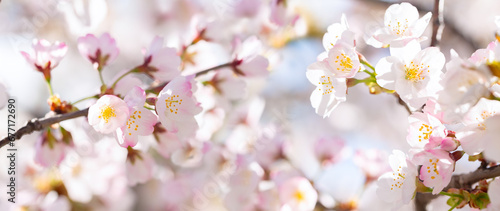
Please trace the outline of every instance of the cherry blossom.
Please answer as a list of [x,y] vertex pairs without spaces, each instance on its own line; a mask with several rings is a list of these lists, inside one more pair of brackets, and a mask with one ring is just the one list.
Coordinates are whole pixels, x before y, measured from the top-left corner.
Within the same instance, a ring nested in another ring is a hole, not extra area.
[[283,25],[292,24],[292,26],[299,17],[300,16],[291,13],[287,10],[287,6],[290,4],[287,4],[286,0],[272,0],[270,10],[271,8],[270,20],[271,22],[280,26],[285,26]]
[[144,64],[139,67],[139,71],[144,72],[153,78],[162,81],[169,81],[176,77],[176,76],[180,75],[180,71],[179,67],[181,63],[181,59],[177,54],[177,50],[173,48],[163,47],[164,39],[160,37],[155,37],[152,42],[148,50],[144,52]]
[[137,184],[145,182],[152,178],[153,173],[154,161],[152,157],[148,153],[137,150],[135,150],[130,147],[127,148],[128,152],[126,166],[127,177],[129,185],[133,186]]
[[437,194],[442,191],[444,187],[448,185],[451,179],[454,168],[455,163],[450,156],[448,152],[438,149],[432,149],[430,150],[426,150],[415,154],[412,160],[417,164],[422,165],[419,177],[423,182],[425,186],[433,188],[432,194]]
[[500,181],[498,178],[494,180],[489,184],[488,193],[487,191],[490,200],[491,202],[488,206],[488,210],[496,211],[500,206]]
[[378,185],[377,192],[378,195],[381,200],[392,203],[397,207],[410,202],[414,195],[416,190],[416,185],[417,167],[407,158],[406,154],[401,151],[397,150],[393,150],[393,153],[389,157],[389,163],[393,172],[388,172],[382,175],[378,180],[377,185]]
[[125,125],[117,129],[116,134],[118,143],[123,147],[133,147],[137,144],[138,140],[138,136],[144,136],[152,134],[154,130],[154,126],[158,120],[157,116],[151,111],[143,107],[146,99],[146,95],[145,91],[138,87],[135,87],[125,96],[124,101],[128,104],[130,116]]
[[378,84],[386,89],[395,90],[408,105],[410,108],[419,108],[426,102],[429,97],[435,97],[437,92],[442,89],[440,82],[443,74],[442,69],[445,63],[445,56],[435,47],[429,47],[423,50],[419,51],[420,45],[414,41],[404,48],[400,49],[391,48],[391,56],[382,59],[376,64],[377,80]]
[[463,125],[461,129],[456,131],[456,136],[460,142],[462,147],[467,154],[472,155],[479,153],[485,150],[485,145],[484,141],[486,137],[484,137],[485,133],[485,121],[490,117],[497,114],[500,114],[500,101],[492,100],[482,98],[475,106],[471,108],[462,121]]
[[123,126],[126,124],[129,117],[129,109],[126,103],[121,99],[115,96],[111,95],[103,95],[95,104],[89,107],[88,117],[88,121],[91,126],[97,131],[103,133],[110,133]]
[[345,154],[345,144],[343,140],[339,138],[322,138],[318,140],[317,140],[314,146],[314,153],[320,161],[323,166],[326,166],[334,164],[344,158]]
[[174,133],[183,138],[193,136],[198,128],[198,124],[195,119],[194,116],[203,111],[192,94],[196,91],[196,86],[194,83],[194,76],[180,76],[175,78],[167,84],[159,94],[156,106],[157,113],[162,124],[168,132]]
[[367,40],[367,43],[375,47],[385,47],[389,46],[394,47],[400,47],[404,46],[411,41],[420,38],[425,30],[429,22],[432,15],[430,12],[425,15],[421,18],[419,18],[419,13],[416,7],[408,3],[404,2],[399,4],[393,4],[386,10],[384,18],[384,26],[378,29],[373,33],[372,37]]
[[325,68],[317,63],[314,63],[309,66],[307,70],[306,75],[308,79],[312,84],[316,85],[316,88],[311,95],[310,99],[311,103],[317,114],[321,115],[324,118],[330,115],[333,110],[342,102],[346,101],[346,97],[347,87],[345,78],[337,78],[331,73],[323,69]]
[[60,62],[65,55],[68,49],[65,43],[59,42],[57,41],[53,44],[46,40],[39,40],[35,39],[33,42],[32,47],[34,51],[34,54],[30,54],[21,50],[21,53],[29,64],[36,70],[44,74],[45,79],[49,82],[51,77],[49,72],[56,67]]
[[269,72],[267,69],[269,65],[268,59],[263,56],[259,54],[262,49],[262,44],[260,40],[255,36],[251,36],[242,42],[238,39],[236,39],[233,45],[234,51],[234,61],[233,68],[237,74],[247,77],[256,77],[267,76]]
[[328,57],[324,58],[317,62],[317,66],[322,66],[324,70],[334,74],[337,78],[350,78],[354,77],[357,72],[361,69],[361,66],[358,55],[353,47],[342,42],[335,45],[328,52]]
[[476,137],[479,139],[478,142],[483,142],[484,144],[484,155],[487,160],[498,162],[500,161],[500,157],[498,152],[500,149],[500,145],[498,139],[500,132],[498,129],[500,126],[500,116],[499,114],[495,114],[488,118],[484,121],[484,129],[483,133],[481,137]]
[[353,159],[355,164],[361,168],[365,173],[369,179],[376,179],[383,174],[388,171],[390,171],[390,167],[388,164],[388,152],[377,149],[368,149],[366,150],[357,150],[354,155]]
[[279,189],[279,193],[280,199],[282,203],[282,207],[281,210],[313,210],[315,206],[318,196],[316,191],[308,180],[302,177],[295,177],[289,179],[283,183]]
[[95,69],[100,70],[105,66],[111,63],[115,60],[119,53],[119,49],[118,49],[114,38],[111,37],[108,33],[104,33],[98,38],[92,34],[88,34],[78,39],[78,49],[81,55],[88,60],[93,64]]
[[327,31],[324,35],[322,40],[323,46],[325,49],[327,51],[334,47],[337,43],[344,43],[350,47],[354,47],[355,45],[354,33],[353,32],[349,30],[349,27],[345,14],[342,14],[340,23],[335,23],[329,26],[328,25]]
[[71,142],[66,143],[61,140],[61,133],[54,134],[54,132],[46,131],[37,141],[35,145],[35,162],[45,167],[58,166],[63,160],[66,156],[67,152],[71,147]]
[[407,140],[410,146],[412,147],[421,149],[439,145],[444,138],[446,137],[447,133],[445,126],[435,117],[426,113],[422,113],[416,112],[408,117],[409,123],[408,133]]

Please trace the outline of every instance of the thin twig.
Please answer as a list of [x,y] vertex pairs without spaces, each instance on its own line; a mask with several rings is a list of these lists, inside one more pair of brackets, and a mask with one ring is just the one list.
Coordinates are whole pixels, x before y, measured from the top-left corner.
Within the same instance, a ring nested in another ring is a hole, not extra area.
[[432,25],[433,23],[431,42],[430,46],[438,46],[441,39],[444,28],[444,12],[443,14],[444,6],[444,0],[435,0],[434,3],[434,7],[432,17]]
[[27,124],[19,129],[14,133],[12,134],[11,138],[7,137],[3,138],[0,142],[0,148],[6,145],[11,141],[10,139],[18,140],[19,139],[23,136],[27,134],[29,134],[35,131],[39,131],[53,124],[58,123],[62,121],[71,119],[83,116],[86,116],[88,113],[88,108],[85,109],[69,113],[57,115],[50,117],[46,117],[38,119],[36,118],[31,120],[27,122]]

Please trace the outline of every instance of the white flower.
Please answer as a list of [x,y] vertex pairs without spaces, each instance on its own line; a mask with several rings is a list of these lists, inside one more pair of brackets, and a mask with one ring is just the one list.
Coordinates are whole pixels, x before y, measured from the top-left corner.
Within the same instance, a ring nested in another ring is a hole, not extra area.
[[387,202],[393,203],[396,206],[400,206],[404,204],[408,204],[411,200],[415,193],[416,189],[416,183],[417,169],[415,165],[407,158],[406,154],[401,151],[397,150],[393,150],[393,154],[389,156],[389,163],[393,171],[384,174],[378,179],[377,186],[378,184],[377,193],[379,198]]
[[484,123],[484,131],[482,137],[480,137],[478,141],[483,142],[485,147],[484,148],[484,152],[483,152],[486,159],[490,161],[500,162],[500,143],[499,139],[500,135],[500,114],[496,114],[486,119]]
[[316,191],[308,180],[302,177],[296,177],[289,179],[282,184],[279,191],[279,196],[281,201],[283,205],[281,210],[293,210],[302,211],[313,210],[317,201],[318,195]]
[[346,101],[346,97],[347,87],[345,78],[337,78],[331,73],[325,70],[323,66],[318,63],[314,63],[309,66],[307,70],[306,75],[309,81],[313,84],[317,86],[311,95],[310,99],[313,108],[315,108],[316,113],[324,117],[329,116],[335,107],[342,102]]
[[[408,119],[410,124],[408,130],[407,141],[411,147],[422,149],[428,144],[433,142],[437,142],[441,143],[441,140],[445,138],[447,134],[446,129],[442,123],[435,117],[429,114],[425,113],[416,112],[410,115]],[[432,140],[436,138],[438,140]]]
[[[457,131],[456,136],[460,142],[462,147],[467,154],[472,155],[479,153],[485,150],[485,145],[488,137],[485,137],[486,131],[488,127],[486,127],[485,121],[491,116],[500,114],[500,101],[492,100],[482,98],[475,106],[471,108],[465,116],[463,120],[463,128]],[[494,127],[489,129],[492,130],[498,129]],[[491,122],[494,126],[495,121]],[[498,140],[497,138],[492,140]]]
[[129,117],[129,110],[127,104],[121,99],[115,96],[111,95],[103,95],[94,105],[90,106],[88,114],[88,120],[89,124],[93,126],[96,131],[103,133],[109,133],[113,132],[120,127],[126,124],[126,122]]
[[412,108],[419,108],[426,102],[429,97],[435,97],[437,92],[442,89],[440,82],[443,74],[442,69],[445,63],[445,56],[435,47],[430,47],[423,50],[419,51],[420,47],[416,41],[413,41],[404,48],[400,49],[391,48],[391,55],[398,55],[383,58],[376,64],[377,82],[386,89],[395,90],[408,105]]
[[317,66],[322,66],[324,70],[334,74],[338,78],[350,78],[354,77],[356,73],[360,70],[361,66],[357,53],[353,47],[341,42],[336,44],[328,52],[328,57],[324,58],[317,62]]
[[193,96],[193,92],[197,89],[194,83],[194,76],[180,76],[175,78],[167,84],[159,94],[156,106],[156,110],[162,124],[168,132],[175,133],[181,137],[188,137],[194,135],[199,126],[194,116],[201,112],[202,110],[199,104]]
[[419,38],[425,30],[429,22],[432,15],[430,12],[419,19],[419,13],[416,7],[408,3],[402,3],[400,4],[393,4],[386,10],[384,18],[384,26],[379,28],[373,33],[372,37],[367,40],[368,44],[378,48],[381,47],[386,47],[389,45],[392,47],[400,47],[404,46],[411,41]]
[[493,180],[489,185],[488,192],[487,192],[490,199],[491,203],[492,204],[488,205],[488,210],[490,210],[497,211],[500,206],[500,179],[496,178],[498,179]]
[[322,42],[325,49],[327,51],[334,47],[338,42],[340,42],[344,43],[353,47],[355,46],[354,33],[351,31],[349,29],[345,14],[342,14],[340,23],[335,23],[331,25],[327,28],[327,32],[324,34]]

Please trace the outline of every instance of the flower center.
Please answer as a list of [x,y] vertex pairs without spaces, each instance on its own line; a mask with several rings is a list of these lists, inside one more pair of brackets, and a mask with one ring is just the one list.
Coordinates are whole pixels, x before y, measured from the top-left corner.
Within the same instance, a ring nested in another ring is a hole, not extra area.
[[344,72],[347,71],[351,71],[351,70],[353,67],[353,63],[350,57],[347,56],[343,53],[341,53],[340,56],[336,56],[335,63],[337,63],[341,66],[336,68],[338,69],[337,70]]
[[[423,141],[422,140],[422,138],[425,140],[429,140],[430,136],[432,133],[432,126],[430,126],[426,124],[422,124],[420,128],[419,129],[420,132],[422,132],[422,135],[417,136],[419,137],[419,142]],[[423,137],[422,136],[423,134]]]
[[394,22],[396,23],[394,25],[393,22],[394,21],[390,21],[388,25],[388,26],[391,30],[393,34],[398,36],[401,37],[409,35],[408,31],[409,27],[408,21],[406,18],[404,22],[398,21],[397,18]]
[[396,172],[393,172],[393,184],[391,186],[391,190],[394,190],[394,188],[401,188],[404,182],[406,174],[404,173],[402,173],[402,168],[403,167],[399,166]]
[[300,202],[304,200],[305,200],[305,195],[302,191],[298,190],[294,193],[294,198],[298,201]]
[[134,111],[134,113],[130,116],[128,121],[127,122],[127,129],[129,129],[129,132],[128,135],[132,136],[132,132],[130,130],[137,131],[139,127],[139,124],[136,123],[135,120],[141,119],[141,111]]
[[479,129],[484,130],[486,129],[486,127],[484,123],[485,120],[496,113],[497,112],[493,112],[483,111],[480,115],[480,117],[477,117],[476,120],[477,120],[481,123],[478,123],[478,125]]
[[426,167],[428,172],[428,173],[432,175],[432,176],[429,178],[434,179],[439,175],[439,172],[437,168],[437,164],[439,161],[439,159],[434,159],[436,160],[430,159],[429,160],[430,165]]
[[182,99],[179,99],[179,95],[173,95],[169,97],[165,100],[165,104],[168,111],[169,109],[170,113],[172,113],[177,114],[178,110],[176,107],[176,105],[181,105],[182,101]]
[[323,92],[323,96],[324,95],[332,93],[333,89],[334,89],[333,85],[329,76],[321,76],[320,81],[318,84],[322,87],[319,90]]
[[426,68],[428,73],[429,72],[428,67],[429,69],[429,66],[425,67],[422,62],[420,65],[413,62],[411,62],[410,65],[405,65],[405,79],[410,81],[413,82],[417,82],[421,80],[425,79],[425,75],[423,74],[425,70]]
[[116,117],[115,111],[116,110],[108,105],[104,105],[106,106],[101,107],[101,115],[97,118],[101,118],[104,119],[105,123],[108,123],[110,118],[112,117]]

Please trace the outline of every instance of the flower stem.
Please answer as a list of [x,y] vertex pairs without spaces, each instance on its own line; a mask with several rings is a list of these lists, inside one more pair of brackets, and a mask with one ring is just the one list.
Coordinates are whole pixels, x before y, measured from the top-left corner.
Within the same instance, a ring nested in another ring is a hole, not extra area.
[[114,89],[117,83],[122,79],[129,74],[133,72],[135,72],[139,69],[137,68],[138,67],[134,68],[128,71],[122,75],[112,84],[111,89]]
[[368,67],[374,71],[375,71],[375,68],[372,66],[374,65],[372,65],[368,62],[364,60],[360,60],[360,63]]
[[103,77],[101,71],[97,71],[99,72],[99,77],[102,85],[105,86],[105,81],[104,83]]
[[92,96],[86,97],[78,100],[73,103],[70,104],[74,105],[83,101],[94,98],[98,98],[98,95],[94,95]]
[[49,90],[50,96],[53,96],[54,94],[52,86],[50,80],[46,80]]

